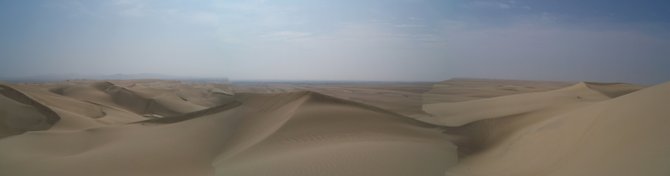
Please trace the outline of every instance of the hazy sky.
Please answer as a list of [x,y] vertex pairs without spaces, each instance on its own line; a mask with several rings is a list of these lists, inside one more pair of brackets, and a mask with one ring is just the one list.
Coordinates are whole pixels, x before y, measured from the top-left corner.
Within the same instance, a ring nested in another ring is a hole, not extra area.
[[113,0],[109,1],[67,0],[0,1],[0,77],[8,77],[50,74],[77,74],[156,73],[185,76],[215,77],[220,76],[235,79],[330,80],[395,80],[434,81],[457,77],[513,78],[518,79],[614,81],[641,83],[656,83],[670,81],[670,1],[618,0],[343,0],[204,0],[200,1],[174,0]]

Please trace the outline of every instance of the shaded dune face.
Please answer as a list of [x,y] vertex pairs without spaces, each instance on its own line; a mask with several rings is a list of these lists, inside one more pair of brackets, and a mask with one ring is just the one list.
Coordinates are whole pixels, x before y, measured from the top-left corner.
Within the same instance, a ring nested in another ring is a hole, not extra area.
[[144,93],[140,91],[116,85],[109,82],[105,82],[94,85],[95,88],[109,95],[114,103],[138,114],[147,115],[155,114],[162,116],[171,116],[204,109],[204,107],[188,102],[172,93],[172,92],[153,95],[150,93]]
[[613,98],[628,94],[634,92],[643,88],[642,86],[624,83],[607,83],[587,82],[582,82],[583,85],[591,89],[599,92],[611,98]]
[[53,105],[70,113],[98,119],[103,123],[127,123],[141,121],[147,119],[181,115],[227,104],[233,100],[231,93],[223,94],[221,89],[210,86],[200,88],[192,85],[186,85],[178,83],[167,83],[159,82],[155,85],[149,86],[142,82],[123,86],[109,82],[97,82],[91,83],[85,82],[83,83],[72,83],[68,85],[62,85],[49,89],[50,92],[58,96],[42,93],[34,93],[47,100]]
[[156,99],[153,99],[146,95],[142,95],[138,93],[122,87],[116,86],[105,87],[104,91],[112,96],[114,102],[131,110],[139,114],[157,114],[163,116],[171,115],[175,115],[179,113],[168,108],[163,105],[158,103]]
[[[668,161],[668,147],[670,141],[661,135],[667,134],[669,122],[667,108],[662,107],[670,100],[670,88],[667,83],[639,91],[570,111],[546,117],[542,120],[519,127],[505,138],[497,139],[497,145],[491,145],[479,153],[463,160],[460,165],[451,169],[448,175],[667,175],[670,171],[664,166]],[[526,121],[532,117],[519,118],[514,117],[508,119],[507,123]]]
[[670,102],[670,84],[664,84],[642,89],[638,86],[618,83],[598,83],[582,82],[572,86],[552,91],[512,95],[458,102],[428,104],[423,106],[434,113],[435,123],[453,126],[447,129],[447,133],[459,136],[454,142],[459,146],[459,164],[447,170],[446,175],[500,175],[504,176],[559,175],[665,175],[670,173],[665,165],[670,161],[670,140],[664,137],[670,124],[667,106]]
[[48,129],[60,120],[60,118],[54,111],[29,97],[23,93],[9,86],[4,85],[0,85],[0,138],[23,133],[27,131],[45,130]]
[[423,107],[424,111],[436,116],[435,123],[446,126],[461,126],[479,120],[495,118],[535,112],[544,112],[563,109],[573,107],[580,107],[585,104],[607,100],[611,98],[635,91],[640,88],[615,85],[618,87],[604,87],[582,82],[568,87],[550,91],[508,95],[504,96],[458,102],[452,102],[425,104]]
[[[403,117],[348,101],[316,93],[305,92],[286,95],[281,95],[293,100],[279,107],[267,102],[259,115],[253,115],[244,119],[237,134],[232,140],[228,149],[218,156],[214,163],[218,175],[324,175],[405,175],[409,174],[430,175],[440,175],[450,166],[456,162],[456,147],[448,141],[447,136],[436,130],[415,125],[416,121],[409,121]],[[269,117],[266,112],[272,112],[273,117]],[[265,108],[275,109],[269,111]]]
[[[509,137],[527,126],[544,121],[554,116],[623,95],[639,90],[641,87],[628,84],[611,84],[582,82],[562,88],[547,91],[495,96],[495,97],[475,99],[473,100],[452,102],[448,100],[444,103],[425,104],[424,109],[428,112],[433,114],[433,119],[427,120],[436,125],[455,126],[446,129],[446,133],[462,136],[453,141],[459,146],[460,157],[463,158],[486,150],[499,144]],[[606,95],[601,89],[618,90],[618,95]],[[595,84],[604,86],[590,86]],[[611,88],[607,85],[616,85]],[[547,85],[546,82],[539,85]],[[506,87],[498,85],[494,87]]]

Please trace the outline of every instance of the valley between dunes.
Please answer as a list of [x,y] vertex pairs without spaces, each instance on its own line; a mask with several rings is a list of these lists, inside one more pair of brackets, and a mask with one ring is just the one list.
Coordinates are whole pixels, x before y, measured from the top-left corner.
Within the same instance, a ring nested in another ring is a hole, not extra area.
[[52,83],[0,84],[0,175],[15,176],[116,176],[120,175],[163,176],[255,176],[259,175],[298,176],[332,175],[368,176],[372,175],[397,176],[603,176],[621,175],[670,176],[670,83],[644,87],[625,83],[561,82],[475,79],[452,79],[437,83],[250,83],[214,84],[159,80],[120,80],[104,81],[80,80]]

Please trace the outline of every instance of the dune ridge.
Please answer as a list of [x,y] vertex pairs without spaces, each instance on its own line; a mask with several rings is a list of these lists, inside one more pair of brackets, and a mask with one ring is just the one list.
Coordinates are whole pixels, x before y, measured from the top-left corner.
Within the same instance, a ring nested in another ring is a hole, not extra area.
[[638,87],[628,86],[622,86],[615,88],[610,88],[606,86],[598,86],[604,84],[598,84],[581,82],[574,85],[560,89],[543,92],[535,92],[509,95],[490,98],[458,102],[453,102],[426,104],[423,107],[424,111],[434,115],[438,124],[448,126],[461,126],[465,124],[480,120],[506,116],[537,112],[546,112],[552,109],[560,109],[585,106],[584,104],[606,100],[618,96],[638,90]]
[[[670,83],[645,88],[630,84],[581,82],[566,86],[562,83],[536,83],[529,81],[494,81],[457,79],[431,85],[410,86],[406,85],[391,89],[385,87],[375,93],[375,85],[350,86],[338,85],[280,86],[275,90],[272,85],[248,86],[237,88],[220,85],[191,85],[173,81],[78,82],[38,85],[15,85],[9,91],[14,98],[2,94],[0,111],[43,116],[31,102],[42,104],[60,118],[48,128],[35,128],[0,139],[0,175],[168,175],[238,176],[245,175],[392,175],[479,176],[626,175],[666,175],[670,173],[665,164],[670,162],[670,140],[665,139],[670,123],[667,106],[670,102]],[[132,109],[146,107],[142,102],[153,101],[160,107],[139,112]],[[426,116],[413,116],[415,107],[422,107]],[[241,92],[214,93],[220,90],[245,90]],[[385,103],[390,100],[407,102]],[[416,101],[420,97],[431,101]],[[190,108],[193,103],[202,108]],[[446,90],[453,85],[457,90]],[[169,109],[169,114],[159,108]]]
[[0,138],[13,135],[20,134],[27,131],[44,130],[48,129],[60,120],[60,117],[51,109],[18,90],[6,85],[0,84],[0,104],[4,107],[0,109],[0,133]]
[[[670,83],[666,83],[610,99],[598,102],[582,108],[578,108],[546,117],[542,120],[519,127],[514,132],[503,138],[497,138],[497,145],[492,145],[465,159],[457,166],[450,169],[446,175],[586,175],[663,175],[670,173],[664,165],[670,157],[669,152],[670,140],[665,140],[664,135],[670,122],[666,115],[670,113],[664,106],[670,103]],[[513,121],[525,121],[529,118],[515,118],[507,118]],[[503,119],[491,119],[484,121],[501,120]],[[504,126],[498,128],[508,128],[511,126]]]
[[[124,174],[160,175],[253,175],[261,173],[287,175],[312,175],[326,172],[336,175],[404,175],[418,172],[433,175],[439,175],[456,162],[456,148],[439,129],[420,125],[415,121],[375,107],[312,92],[295,92],[276,94],[248,94],[237,102],[176,116],[148,120],[126,125],[120,125],[73,131],[44,131],[27,134],[16,138],[0,141],[0,155],[7,156],[7,162],[0,162],[0,174],[23,175],[119,175],[119,171],[129,167],[124,161],[131,160],[132,156],[152,153],[150,157],[139,160],[136,167],[142,167]],[[36,160],[46,161],[33,164],[41,170],[11,169],[21,165],[23,161]],[[178,155],[183,161],[161,166],[152,163],[161,163],[166,160],[176,161]],[[72,170],[60,163],[76,164],[86,169]],[[47,143],[56,143],[58,150],[40,147]],[[19,155],[30,151],[52,151],[45,153],[35,153],[31,155]],[[170,136],[168,140],[148,140],[166,138],[161,136]],[[125,151],[121,155],[112,151]],[[167,149],[160,146],[174,146]],[[372,167],[366,163],[375,163]]]
[[[124,82],[116,83],[108,81],[100,82],[68,82],[68,84],[50,87],[47,91],[31,91],[37,98],[56,108],[62,114],[66,117],[65,122],[56,127],[63,129],[83,129],[103,126],[109,124],[123,124],[142,121],[149,119],[177,116],[206,109],[211,107],[215,107],[230,103],[230,100],[220,100],[223,95],[216,95],[206,98],[200,98],[209,94],[202,93],[207,89],[215,88],[191,88],[194,90],[182,91],[183,85],[178,82],[160,82],[156,83],[149,81],[141,81],[128,83]],[[178,84],[176,86],[170,84]]]
[[[405,175],[409,171],[424,170],[420,173],[442,173],[446,167],[455,162],[455,147],[446,140],[442,142],[421,139],[447,138],[436,130],[424,129],[415,126],[401,117],[367,106],[362,106],[358,103],[340,99],[313,92],[299,92],[299,97],[279,108],[274,112],[280,111],[283,118],[275,119],[260,118],[256,119],[246,119],[249,126],[240,126],[247,133],[237,133],[234,144],[228,152],[223,152],[214,163],[218,173],[225,175],[273,174],[284,175],[312,175],[322,173],[326,173],[350,175],[378,174],[391,175]],[[381,169],[358,168],[357,165],[364,165],[364,161],[380,164],[372,167]],[[388,162],[384,160],[395,157],[406,158],[404,162]],[[408,147],[423,150],[411,150],[405,151],[394,149],[393,145],[404,148]],[[341,158],[341,154],[350,155],[351,152],[366,154]],[[381,150],[374,146],[386,145],[387,150]],[[427,155],[431,153],[440,155],[435,156]],[[391,165],[396,169],[388,169]],[[303,153],[307,150],[314,152]]]

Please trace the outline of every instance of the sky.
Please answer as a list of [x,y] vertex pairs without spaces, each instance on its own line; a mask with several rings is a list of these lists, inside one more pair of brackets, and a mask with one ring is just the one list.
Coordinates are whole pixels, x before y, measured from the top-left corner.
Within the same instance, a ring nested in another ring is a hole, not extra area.
[[197,77],[225,77],[235,80],[323,80],[438,81],[458,77],[577,81],[621,82],[652,84],[670,81],[670,1],[654,0],[621,1],[617,0],[330,0],[125,0],[94,1],[77,0],[0,1],[0,77],[17,77],[66,74],[118,74],[153,73]]

